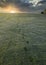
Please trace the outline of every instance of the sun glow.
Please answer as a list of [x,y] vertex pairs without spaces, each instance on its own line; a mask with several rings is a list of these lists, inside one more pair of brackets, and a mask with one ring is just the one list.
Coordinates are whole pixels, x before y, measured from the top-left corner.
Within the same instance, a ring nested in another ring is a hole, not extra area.
[[10,13],[17,13],[15,11],[11,10]]
[[2,13],[20,13],[20,12],[19,8],[18,8],[14,6],[11,5],[7,6],[3,8],[0,9]]

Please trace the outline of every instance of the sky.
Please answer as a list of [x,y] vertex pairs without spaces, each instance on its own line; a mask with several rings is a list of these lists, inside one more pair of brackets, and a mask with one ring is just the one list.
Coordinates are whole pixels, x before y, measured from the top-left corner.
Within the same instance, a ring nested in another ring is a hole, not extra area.
[[40,12],[44,10],[45,8],[46,10],[46,0],[0,0],[0,12],[3,12],[3,9],[5,12],[5,7],[7,10],[8,7],[12,9],[13,9],[13,8],[22,12]]

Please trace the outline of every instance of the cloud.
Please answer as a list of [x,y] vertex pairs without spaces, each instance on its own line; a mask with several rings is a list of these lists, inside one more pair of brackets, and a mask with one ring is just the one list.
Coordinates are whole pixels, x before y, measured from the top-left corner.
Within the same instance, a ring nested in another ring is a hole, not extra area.
[[31,5],[31,3],[33,7],[34,6],[35,7],[38,3],[39,2],[43,0],[21,0],[21,3],[27,4]]
[[21,3],[24,5],[31,6],[29,7],[34,7],[41,6],[46,3],[46,0],[21,0]]
[[42,0],[29,0],[29,2],[33,4],[34,8],[38,3],[39,2]]

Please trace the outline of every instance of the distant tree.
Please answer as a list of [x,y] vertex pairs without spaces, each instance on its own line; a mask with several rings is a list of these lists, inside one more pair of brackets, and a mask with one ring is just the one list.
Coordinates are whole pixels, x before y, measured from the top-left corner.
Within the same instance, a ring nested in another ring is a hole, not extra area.
[[40,13],[42,14],[46,14],[46,9],[42,12]]
[[41,12],[41,14],[44,14],[44,12]]

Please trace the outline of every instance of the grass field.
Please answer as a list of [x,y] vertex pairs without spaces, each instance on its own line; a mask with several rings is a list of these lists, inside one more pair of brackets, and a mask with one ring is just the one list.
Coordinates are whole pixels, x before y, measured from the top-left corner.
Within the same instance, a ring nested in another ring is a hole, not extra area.
[[0,65],[46,65],[46,15],[36,14],[0,14]]

